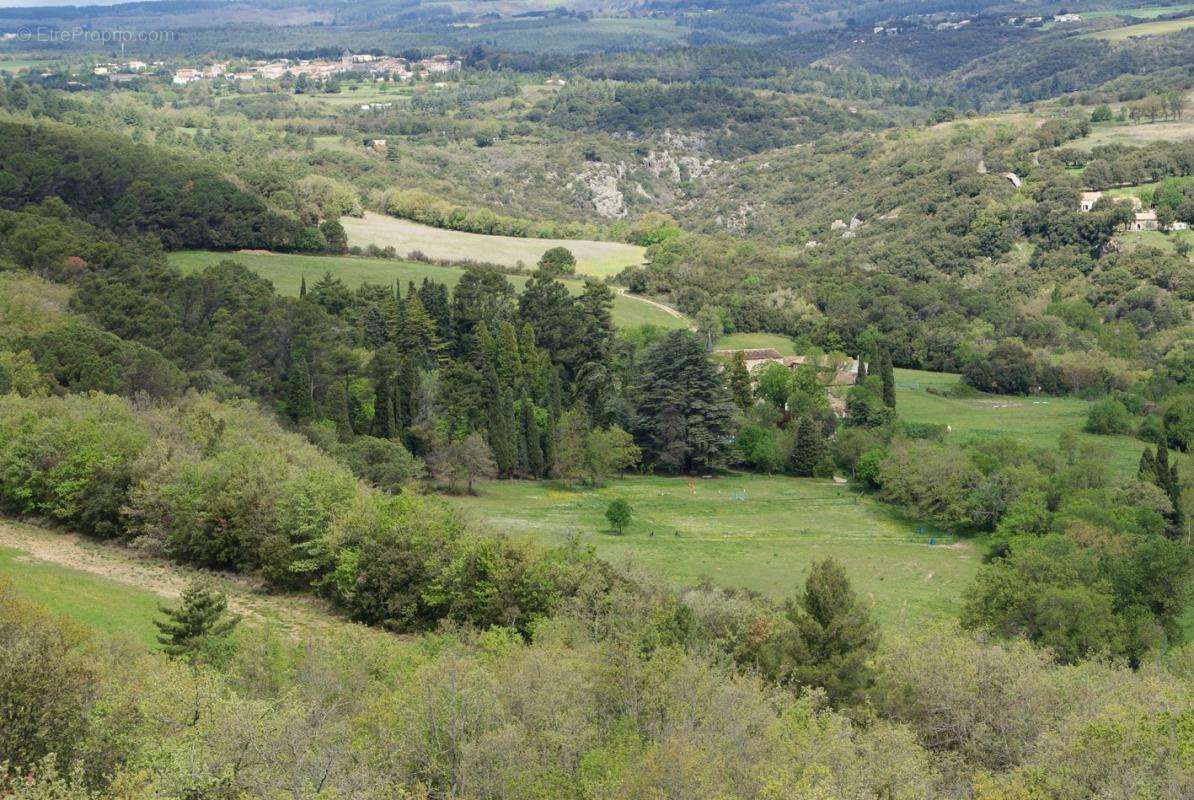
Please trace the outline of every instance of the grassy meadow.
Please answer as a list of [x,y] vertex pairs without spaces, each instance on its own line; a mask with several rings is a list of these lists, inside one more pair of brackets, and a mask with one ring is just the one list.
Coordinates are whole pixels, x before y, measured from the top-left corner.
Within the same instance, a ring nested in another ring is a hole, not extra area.
[[952,398],[930,393],[929,388],[942,392],[961,379],[957,375],[896,368],[897,410],[902,419],[912,422],[946,424],[951,427],[950,439],[961,442],[1006,436],[1036,447],[1056,448],[1059,436],[1066,431],[1077,432],[1081,441],[1095,444],[1106,449],[1114,473],[1122,475],[1134,474],[1145,443],[1131,436],[1108,436],[1082,433],[1089,401],[1069,397],[984,395],[972,398]]
[[[1147,22],[1096,32],[1088,35],[1091,37],[1114,42],[1122,42],[1134,37],[1158,36],[1183,30],[1194,25],[1194,17],[1186,17],[1181,19]],[[1170,13],[1179,9],[1169,9]]]
[[467,233],[436,228],[367,211],[363,219],[341,218],[351,245],[365,247],[372,244],[380,247],[394,246],[400,254],[420,251],[430,258],[457,261],[475,260],[515,267],[520,266],[533,267],[547,249],[559,246],[567,247],[576,257],[578,273],[602,278],[616,274],[626,267],[643,263],[645,248],[617,242],[525,238]]
[[[979,564],[979,548],[973,541],[961,540],[904,519],[884,505],[832,481],[775,476],[737,475],[691,481],[675,477],[637,476],[613,480],[597,490],[568,488],[554,482],[490,481],[479,486],[479,496],[457,499],[457,504],[494,529],[558,545],[574,534],[602,557],[616,564],[632,564],[679,585],[691,585],[707,575],[719,584],[755,590],[778,600],[796,593],[813,561],[831,556],[843,563],[857,591],[874,602],[877,615],[887,626],[908,627],[956,614],[957,601]],[[633,522],[622,536],[611,532],[603,514],[609,502],[619,496],[633,508]]]
[[774,348],[783,356],[796,355],[794,344],[790,338],[782,335],[765,333],[736,333],[723,336],[716,340],[714,345],[716,349],[741,349]]
[[0,547],[0,580],[9,580],[23,598],[45,605],[55,612],[67,616],[88,627],[110,634],[121,632],[129,634],[148,647],[156,647],[156,630],[153,623],[163,599],[154,593],[80,570],[40,561],[16,549]]
[[[209,251],[183,251],[170,254],[170,262],[185,272],[193,272],[224,260],[235,260],[272,282],[279,293],[297,296],[304,276],[309,286],[329,271],[353,289],[365,282],[386,283],[414,281],[418,285],[425,277],[454,287],[463,272],[461,268],[441,266],[409,261],[342,256],[314,256],[252,252],[232,253]],[[687,321],[645,301],[625,294],[618,294],[615,299],[613,313],[615,324],[622,327],[651,324],[668,329],[686,327]],[[525,284],[527,276],[509,275],[509,280],[519,291]],[[582,289],[580,281],[568,281],[567,285],[576,294]]]

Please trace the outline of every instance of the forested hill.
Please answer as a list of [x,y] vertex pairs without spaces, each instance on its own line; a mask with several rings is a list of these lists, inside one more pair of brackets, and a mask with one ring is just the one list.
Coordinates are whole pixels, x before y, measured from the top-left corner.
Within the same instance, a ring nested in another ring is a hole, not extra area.
[[297,220],[275,213],[261,200],[188,155],[131,142],[127,138],[90,129],[73,128],[50,123],[0,122],[0,207],[15,210],[56,197],[83,218],[118,233],[137,233],[155,235],[167,249],[200,248],[322,249],[304,242],[304,230]]

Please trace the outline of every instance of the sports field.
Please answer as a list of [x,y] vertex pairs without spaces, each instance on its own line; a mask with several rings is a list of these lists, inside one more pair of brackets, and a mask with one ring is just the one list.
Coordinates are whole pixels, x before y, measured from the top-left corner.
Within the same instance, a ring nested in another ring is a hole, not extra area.
[[626,267],[643,263],[645,248],[623,243],[598,241],[525,238],[467,233],[436,228],[405,220],[368,212],[362,219],[343,217],[341,221],[353,246],[366,247],[371,244],[380,247],[393,246],[402,255],[418,250],[430,258],[457,261],[481,261],[511,267],[533,267],[547,249],[559,246],[568,248],[577,259],[577,272],[582,274],[604,277],[616,274]]
[[[272,282],[277,291],[285,295],[297,296],[304,276],[309,286],[329,271],[352,289],[366,282],[389,284],[399,280],[404,286],[411,280],[418,284],[426,277],[454,287],[463,272],[462,268],[439,266],[420,262],[341,256],[312,256],[253,252],[233,253],[210,251],[183,251],[170,254],[169,261],[185,272],[192,272],[224,260],[235,260]],[[639,298],[619,293],[615,299],[613,313],[615,324],[621,327],[651,324],[667,329],[687,327],[687,320]],[[527,280],[527,276],[509,275],[509,280],[516,290],[521,290]],[[567,285],[575,294],[581,290],[581,281],[567,281]]]
[[[677,584],[690,585],[707,575],[719,584],[752,589],[779,600],[798,592],[811,562],[831,556],[842,562],[858,592],[874,602],[877,615],[887,624],[904,627],[955,615],[959,596],[979,565],[979,545],[902,519],[888,507],[832,481],[775,476],[737,475],[690,481],[681,478],[637,476],[614,480],[599,490],[570,489],[554,482],[487,482],[479,486],[479,496],[455,501],[489,526],[516,536],[530,536],[550,544],[560,544],[573,534],[613,563],[638,565]],[[623,536],[610,533],[603,515],[610,500],[623,497],[633,509],[633,521]]]

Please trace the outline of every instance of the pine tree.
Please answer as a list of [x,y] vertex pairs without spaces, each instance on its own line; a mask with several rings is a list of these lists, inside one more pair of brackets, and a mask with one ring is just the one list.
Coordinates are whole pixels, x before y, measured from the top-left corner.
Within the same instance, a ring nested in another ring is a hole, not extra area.
[[884,404],[887,408],[895,409],[896,405],[896,400],[894,370],[892,360],[889,351],[883,349],[881,357],[881,366],[882,396]]
[[878,648],[879,630],[868,609],[857,598],[842,567],[832,558],[812,565],[798,609],[791,606],[788,616],[794,626],[799,645],[796,660],[785,679],[792,684],[825,688],[831,702],[838,706],[854,704],[873,683],[874,673],[869,661]]
[[528,473],[530,477],[537,478],[542,477],[544,473],[544,457],[539,427],[535,417],[534,406],[524,388],[521,399],[521,412],[522,434],[524,439]]
[[742,351],[736,351],[732,359],[729,371],[729,379],[731,394],[736,404],[744,411],[750,409],[754,404],[751,377],[745,363],[745,358]]
[[361,332],[365,346],[372,350],[378,349],[386,344],[389,340],[389,326],[386,315],[378,304],[369,304],[361,314]]
[[157,640],[166,654],[172,658],[194,660],[210,654],[213,647],[228,636],[239,622],[239,618],[227,615],[227,601],[224,595],[198,582],[193,582],[182,591],[180,604],[176,607],[159,607],[166,619],[153,621],[159,632]]
[[288,416],[296,423],[303,424],[314,419],[316,412],[309,369],[305,356],[300,349],[292,350],[290,371],[287,379],[286,400],[286,408]]
[[798,425],[794,446],[789,461],[789,466],[792,473],[799,476],[810,477],[819,475],[826,460],[828,446],[822,433],[821,426],[814,418],[805,416],[801,419]]

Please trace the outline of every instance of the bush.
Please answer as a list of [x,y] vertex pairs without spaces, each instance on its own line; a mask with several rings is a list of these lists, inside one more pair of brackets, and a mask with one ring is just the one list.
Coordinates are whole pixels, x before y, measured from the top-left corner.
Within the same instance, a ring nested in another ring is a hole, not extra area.
[[0,503],[11,512],[44,516],[84,533],[109,537],[125,529],[121,510],[127,503],[129,490],[139,474],[138,458],[150,442],[150,432],[137,420],[126,402],[108,395],[72,396],[61,398],[23,398],[12,395],[0,397]]
[[358,436],[347,442],[331,447],[331,454],[355,474],[378,488],[394,491],[411,482],[420,479],[424,472],[423,464],[398,442],[369,436]]
[[1088,409],[1084,430],[1089,433],[1110,435],[1130,433],[1133,428],[1133,419],[1124,404],[1113,398],[1107,398],[1094,404]]

